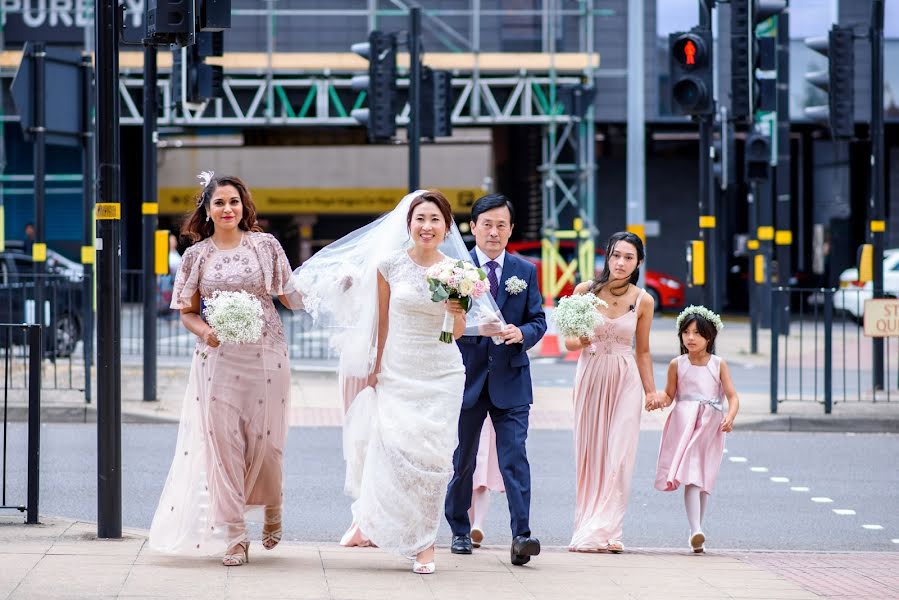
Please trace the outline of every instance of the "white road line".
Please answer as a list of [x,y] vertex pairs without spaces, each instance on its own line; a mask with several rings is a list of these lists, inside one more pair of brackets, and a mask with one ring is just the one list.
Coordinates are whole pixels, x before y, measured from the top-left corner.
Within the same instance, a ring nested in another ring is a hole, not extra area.
[[864,527],[862,528],[869,530],[884,530],[883,526],[876,524],[865,524],[861,526]]
[[803,486],[796,486],[789,488],[792,490],[790,491],[799,492],[808,492],[811,490],[807,487]]
[[895,538],[897,539],[892,539],[891,542],[895,544],[899,544],[899,538]]
[[729,451],[726,447],[723,451],[725,454],[729,453]]
[[750,470],[754,472],[759,472],[761,473],[768,472],[768,468],[764,467],[751,467]]
[[743,463],[747,462],[748,459],[744,457],[735,456],[733,457],[729,457],[729,461],[736,463]]
[[831,503],[834,501],[833,500],[827,497],[813,497],[812,496],[811,501],[818,503]]
[[785,477],[776,476],[774,477],[770,477],[770,481],[774,482],[775,483],[787,483],[790,481],[789,478]]
[[856,511],[851,509],[833,509],[833,512],[838,515],[845,515],[843,516],[852,515],[856,515]]

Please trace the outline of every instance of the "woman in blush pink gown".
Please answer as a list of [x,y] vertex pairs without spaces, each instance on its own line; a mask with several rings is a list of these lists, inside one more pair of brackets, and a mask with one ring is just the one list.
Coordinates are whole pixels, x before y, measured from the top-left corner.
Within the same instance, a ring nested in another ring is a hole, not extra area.
[[505,493],[505,487],[499,467],[496,445],[496,434],[491,420],[488,416],[483,425],[480,436],[476,461],[476,465],[473,475],[473,487],[471,507],[468,512],[471,526],[471,538],[473,547],[480,547],[484,538],[483,523],[489,510],[491,499],[491,492]]
[[619,232],[610,238],[607,248],[605,265],[600,280],[580,283],[574,291],[579,294],[592,293],[609,305],[602,311],[605,323],[597,327],[593,338],[565,339],[568,350],[590,349],[581,353],[577,367],[574,390],[574,433],[576,468],[576,499],[574,532],[568,550],[585,552],[608,551],[618,553],[623,551],[622,529],[636,453],[644,397],[655,399],[655,386],[649,347],[649,333],[654,311],[653,298],[635,285],[644,256],[643,244],[639,237],[629,232]]
[[[165,553],[208,555],[224,554],[224,566],[240,566],[248,561],[249,537],[245,514],[250,508],[264,508],[263,547],[271,550],[281,539],[282,474],[290,388],[290,367],[282,324],[271,297],[276,294],[284,304],[299,309],[300,297],[287,290],[292,270],[278,241],[258,228],[253,202],[245,184],[237,177],[217,177],[210,173],[193,213],[183,230],[196,243],[185,252],[175,279],[171,307],[180,310],[183,325],[198,338],[183,406],[173,462],[150,529],[149,546]],[[202,300],[219,291],[243,291],[256,297],[263,307],[263,335],[256,343],[222,344],[202,317]]]

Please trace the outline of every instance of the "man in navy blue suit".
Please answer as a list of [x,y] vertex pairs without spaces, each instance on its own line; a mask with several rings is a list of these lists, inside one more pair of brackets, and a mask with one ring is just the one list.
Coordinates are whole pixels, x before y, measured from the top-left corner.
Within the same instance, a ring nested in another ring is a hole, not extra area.
[[498,461],[509,506],[513,539],[511,550],[512,564],[523,565],[540,552],[540,541],[531,536],[529,521],[530,497],[530,470],[526,452],[529,411],[533,398],[527,350],[536,344],[546,332],[546,325],[535,265],[505,251],[514,223],[514,208],[504,195],[492,194],[476,200],[471,213],[471,229],[477,245],[471,252],[474,263],[486,271],[491,291],[507,325],[498,337],[503,342],[498,345],[488,336],[463,336],[458,341],[466,371],[466,380],[458,433],[459,443],[454,455],[454,475],[448,487],[445,514],[453,533],[451,551],[455,554],[472,554],[471,526],[468,515],[472,497],[472,485],[481,428],[489,413],[495,429]]

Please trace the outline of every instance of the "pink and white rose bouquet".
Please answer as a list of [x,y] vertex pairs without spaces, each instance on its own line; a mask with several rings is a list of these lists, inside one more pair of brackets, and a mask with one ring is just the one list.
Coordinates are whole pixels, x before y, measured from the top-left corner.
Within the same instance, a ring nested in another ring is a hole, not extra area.
[[[451,299],[458,299],[466,312],[470,310],[472,304],[471,300],[480,298],[489,288],[485,271],[466,261],[451,259],[447,259],[433,265],[427,270],[426,274],[432,301],[441,302]],[[446,312],[439,340],[450,344],[453,340],[453,316]]]

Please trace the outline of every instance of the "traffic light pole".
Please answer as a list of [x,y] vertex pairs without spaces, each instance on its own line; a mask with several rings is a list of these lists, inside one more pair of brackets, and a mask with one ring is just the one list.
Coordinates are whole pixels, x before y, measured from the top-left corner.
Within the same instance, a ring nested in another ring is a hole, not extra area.
[[409,193],[419,189],[420,183],[420,151],[421,129],[421,62],[420,58],[421,34],[421,7],[415,6],[410,9],[410,20],[409,41],[410,63],[409,97],[410,111],[408,127],[409,160]]
[[83,270],[82,288],[83,292],[83,353],[85,373],[85,399],[88,404],[93,400],[91,368],[93,361],[94,321],[94,289],[93,285],[94,249],[94,223],[93,219],[94,203],[94,136],[92,123],[93,87],[93,58],[91,53],[84,51],[81,64],[83,85],[82,114],[82,179],[83,199],[82,248],[81,259]]
[[[776,75],[776,132],[772,132],[777,141],[776,166],[774,170],[775,186],[775,235],[774,240],[777,265],[777,282],[781,285],[789,285],[792,274],[791,250],[792,246],[792,226],[791,222],[792,208],[789,102],[789,7],[776,16],[776,58],[777,62]],[[789,319],[779,319],[782,333],[786,333]]]
[[[34,242],[32,246],[32,253],[34,273],[34,323],[46,327],[50,324],[44,321],[44,300],[46,285],[45,183],[46,167],[46,45],[42,42],[34,42],[32,56],[34,103],[33,125],[31,131],[33,141],[34,195]],[[53,342],[53,336],[46,331],[43,340],[49,339]]]
[[[885,169],[884,164],[884,86],[883,39],[884,17],[884,0],[874,0],[872,4],[872,20],[870,33],[871,51],[871,154],[872,176],[869,225],[871,242],[873,246],[873,297],[878,298],[883,297],[883,248],[885,227],[884,204]],[[875,389],[884,389],[884,359],[883,338],[874,337],[872,342],[873,376]]]
[[[709,115],[699,115],[699,187],[698,185],[700,237],[705,246],[706,264],[704,268],[707,283],[703,288],[703,304],[715,312],[719,312],[717,282],[718,277],[717,268],[717,226],[715,214],[716,192],[712,180],[711,148],[714,123],[714,106]],[[711,0],[699,0],[699,27],[711,31],[712,17]]]
[[144,49],[143,112],[144,116],[143,133],[143,192],[142,206],[143,228],[143,257],[142,264],[143,286],[143,401],[157,401],[157,320],[156,297],[155,252],[155,233],[158,221],[158,206],[156,194],[156,151],[157,81],[157,50],[155,46],[147,44]]
[[117,0],[101,0],[95,3],[97,95],[96,120],[98,171],[97,235],[96,246],[97,276],[97,367],[98,505],[98,538],[118,538],[122,537],[121,485],[121,449],[120,280],[120,200],[118,54]]

